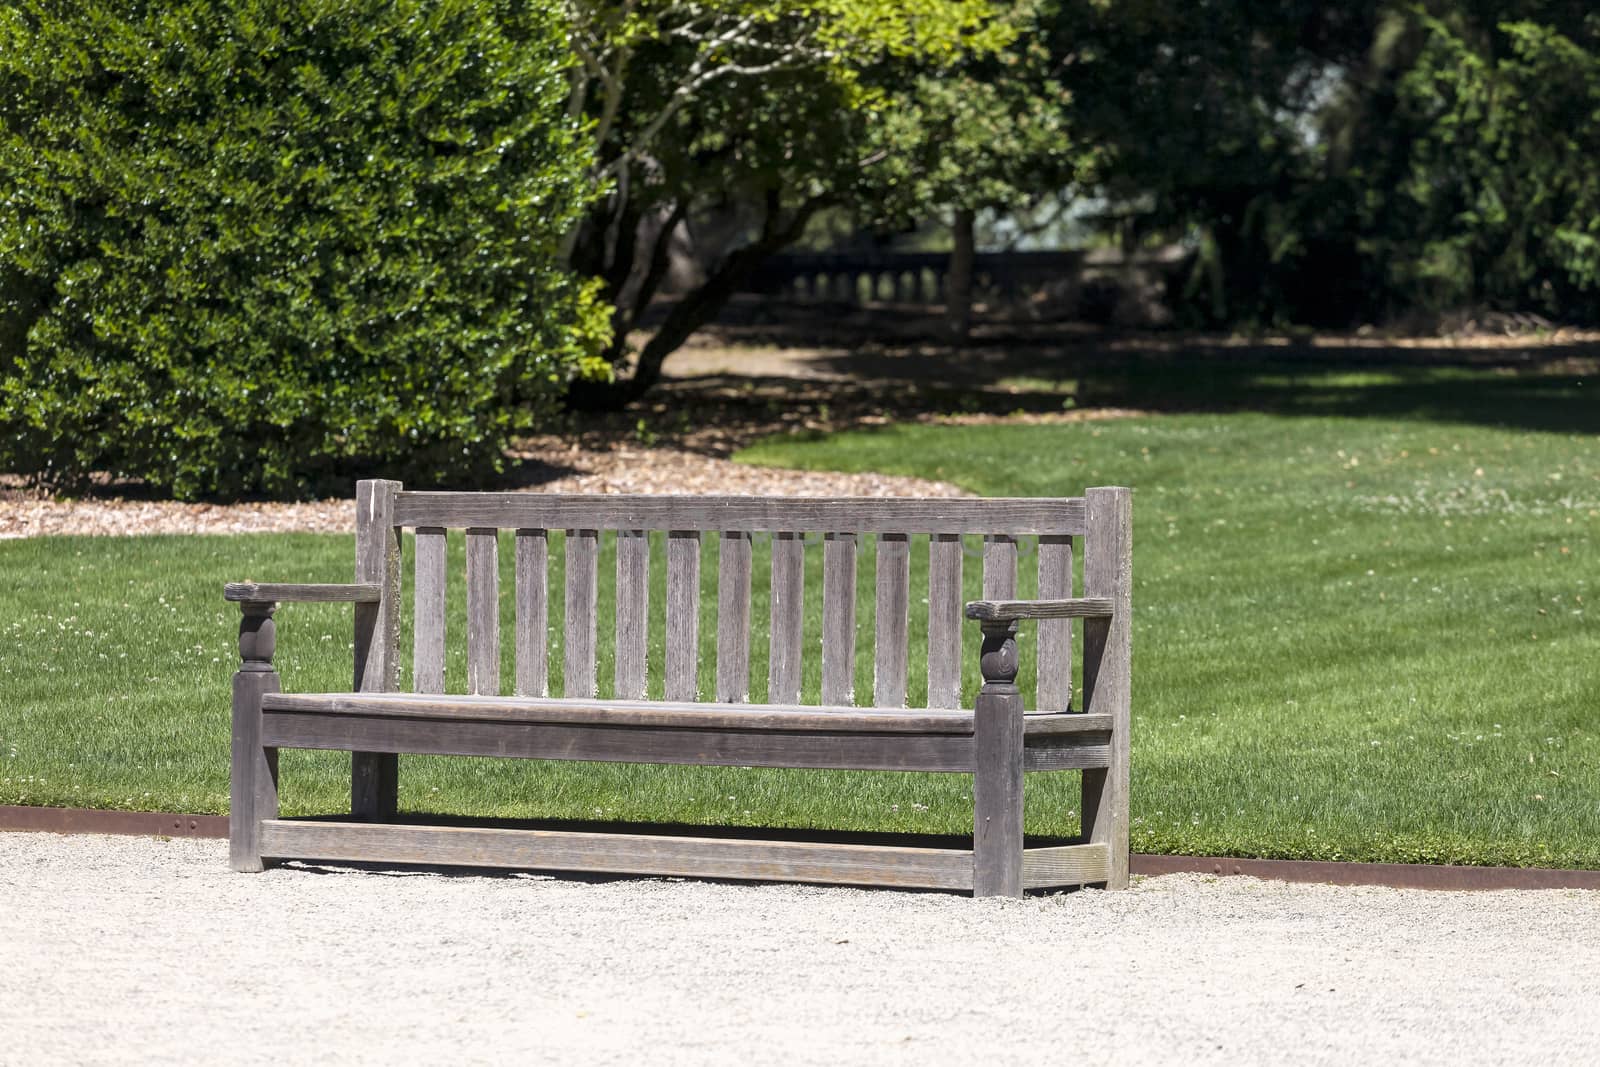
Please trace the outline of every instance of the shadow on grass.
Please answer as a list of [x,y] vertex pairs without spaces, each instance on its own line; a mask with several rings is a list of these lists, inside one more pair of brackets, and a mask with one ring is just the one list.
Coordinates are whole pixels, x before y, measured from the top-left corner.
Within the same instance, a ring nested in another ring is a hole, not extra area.
[[676,380],[673,389],[737,402],[739,389],[752,399],[786,394],[796,406],[832,404],[841,410],[875,410],[889,419],[952,414],[1043,414],[1078,408],[1116,408],[1165,413],[1257,412],[1284,415],[1397,417],[1561,433],[1600,433],[1600,408],[1592,394],[1600,389],[1600,342],[1509,339],[1385,343],[1380,341],[1242,343],[1230,340],[1056,330],[1053,336],[1037,331],[990,331],[965,346],[931,343],[869,343],[806,353],[797,360],[804,378],[757,377],[731,373]]

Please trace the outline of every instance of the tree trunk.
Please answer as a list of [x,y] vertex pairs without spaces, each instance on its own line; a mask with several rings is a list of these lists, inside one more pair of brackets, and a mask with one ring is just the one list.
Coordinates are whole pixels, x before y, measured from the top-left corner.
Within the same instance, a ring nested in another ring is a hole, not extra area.
[[967,209],[956,209],[952,224],[952,248],[946,276],[946,324],[950,336],[958,342],[966,340],[970,328],[973,274],[975,255],[974,229],[975,213]]
[[[768,213],[761,237],[727,256],[704,283],[682,297],[640,352],[631,376],[611,382],[576,380],[569,385],[566,403],[571,410],[590,412],[616,411],[638,398],[659,382],[664,359],[684,343],[700,326],[714,319],[734,293],[763,260],[799,238],[811,216],[826,202],[820,198],[805,202],[785,225],[778,225],[778,201],[775,193],[769,195]],[[613,341],[613,348],[620,352],[621,338]]]

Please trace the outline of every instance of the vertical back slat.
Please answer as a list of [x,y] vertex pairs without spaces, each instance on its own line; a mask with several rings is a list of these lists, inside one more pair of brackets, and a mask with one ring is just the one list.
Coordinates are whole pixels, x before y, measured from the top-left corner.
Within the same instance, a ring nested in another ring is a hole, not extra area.
[[801,681],[804,572],[804,540],[799,533],[781,532],[773,535],[771,564],[770,643],[768,701],[775,704],[799,704]]
[[963,606],[962,599],[963,548],[960,534],[933,534],[929,544],[928,638],[928,706],[932,708],[954,708],[960,705],[961,692]]
[[746,702],[749,696],[749,654],[751,567],[751,538],[748,532],[724,532],[719,540],[719,565],[716,699],[721,702]]
[[447,533],[441,527],[418,527],[415,532],[415,584],[413,630],[413,690],[418,693],[439,694],[444,692],[446,633]]
[[909,538],[907,534],[887,533],[878,536],[876,560],[876,599],[874,703],[878,707],[904,707],[906,703],[909,608],[910,556]]
[[[1041,619],[1037,625],[1037,711],[1060,712],[1069,710],[1072,696],[1071,619]],[[1039,599],[1064,599],[1072,596],[1072,540],[1070,536],[1046,535],[1039,538],[1038,593]]]
[[597,670],[596,666],[598,530],[589,529],[567,530],[565,541],[565,616],[564,695],[568,698],[593,698],[597,690]]
[[983,598],[989,600],[1007,600],[1015,598],[1017,585],[1017,543],[1014,537],[1007,535],[986,536],[983,563]]
[[499,695],[498,562],[498,530],[491,528],[469,528],[466,532],[467,567],[468,663],[468,689],[471,694]]
[[668,537],[668,574],[666,616],[666,700],[693,701],[698,700],[698,643],[701,540],[698,531],[670,531]]
[[547,572],[548,544],[547,530],[541,529],[518,529],[515,534],[515,579],[516,601],[515,644],[515,692],[519,695],[543,697],[548,695],[548,664],[547,641],[548,611]]
[[822,654],[822,702],[828,705],[852,705],[854,701],[855,616],[856,600],[856,535],[852,533],[830,533],[825,536],[824,555]]
[[614,683],[615,697],[619,699],[642,700],[646,696],[648,612],[649,542],[648,532],[641,531],[618,531],[616,543],[616,591]]

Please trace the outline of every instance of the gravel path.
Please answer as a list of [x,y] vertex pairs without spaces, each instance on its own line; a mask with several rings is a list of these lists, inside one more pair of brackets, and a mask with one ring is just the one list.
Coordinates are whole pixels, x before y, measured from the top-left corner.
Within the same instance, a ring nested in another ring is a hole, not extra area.
[[292,868],[250,877],[227,872],[224,842],[0,833],[0,1064],[258,1062],[841,1063],[912,1064],[1155,1060],[1204,1063],[1596,1063],[1600,1051],[1600,894],[1568,891],[1475,894],[1311,886],[1182,875],[1146,880],[1127,893],[1084,892],[1012,901],[828,888]]

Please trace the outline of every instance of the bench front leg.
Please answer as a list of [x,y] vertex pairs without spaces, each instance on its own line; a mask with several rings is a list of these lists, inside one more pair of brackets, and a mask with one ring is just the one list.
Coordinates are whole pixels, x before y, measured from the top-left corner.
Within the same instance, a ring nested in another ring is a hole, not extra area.
[[272,617],[277,605],[269,601],[243,601],[239,640],[242,664],[233,677],[229,831],[231,867],[239,872],[258,872],[265,869],[260,847],[261,821],[278,817],[278,749],[262,745],[262,697],[280,691],[279,677],[271,662],[275,647],[275,623]]
[[1018,670],[1015,621],[983,622],[982,669],[984,683],[977,698],[975,710],[974,807],[974,896],[1022,896],[1024,712],[1022,696],[1015,682]]
[[1110,766],[1084,771],[1082,778],[1082,827],[1088,842],[1107,846],[1109,863],[1106,888],[1121,889],[1129,885],[1131,670],[1131,496],[1127,488],[1091,488],[1086,491],[1085,596],[1110,601],[1110,615],[1090,618],[1084,624],[1083,690],[1086,711],[1112,717]]

